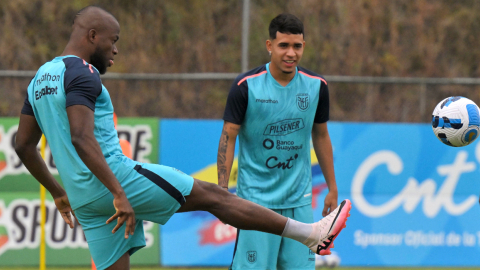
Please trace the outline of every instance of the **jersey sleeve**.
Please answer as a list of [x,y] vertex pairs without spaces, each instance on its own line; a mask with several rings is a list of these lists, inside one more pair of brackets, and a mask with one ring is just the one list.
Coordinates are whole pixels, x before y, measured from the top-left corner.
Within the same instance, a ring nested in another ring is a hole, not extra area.
[[246,112],[248,104],[248,85],[246,81],[244,81],[239,84],[239,78],[233,83],[228,96],[224,114],[223,120],[230,122],[234,124],[241,125],[245,117]]
[[21,114],[30,115],[34,116],[34,112],[32,107],[28,99],[28,92],[27,92],[23,107],[22,106]]
[[89,64],[82,60],[77,58],[66,58],[64,61],[66,65],[66,70],[64,76],[64,83],[66,98],[66,107],[74,105],[85,105],[93,111],[95,111],[95,105],[97,97],[102,93],[102,86],[98,71]]
[[329,119],[329,94],[328,87],[326,83],[322,81],[321,84],[319,98],[316,114],[314,119],[314,123],[324,123],[328,121]]

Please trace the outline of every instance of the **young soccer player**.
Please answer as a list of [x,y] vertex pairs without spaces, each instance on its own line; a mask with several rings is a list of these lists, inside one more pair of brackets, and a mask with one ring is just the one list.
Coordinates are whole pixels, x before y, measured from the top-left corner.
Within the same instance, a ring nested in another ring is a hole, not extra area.
[[[218,174],[218,184],[227,190],[234,154],[236,139],[239,135],[239,146],[237,192],[238,196],[266,207],[290,219],[307,223],[313,222],[310,144],[311,134],[314,149],[329,189],[324,205],[323,216],[330,214],[337,206],[338,194],[334,172],[332,148],[326,122],[329,118],[329,97],[327,83],[324,78],[298,65],[302,57],[305,45],[303,23],[292,14],[280,14],[271,21],[269,28],[269,38],[266,42],[266,47],[271,59],[270,62],[238,76],[230,90],[223,119],[224,123],[219,145],[217,162]],[[254,231],[245,231],[240,228],[237,234],[237,242],[231,269],[315,269],[315,254],[301,243],[275,235]],[[256,258],[253,262],[245,253],[256,251]]]
[[[174,213],[201,210],[210,212],[224,222],[245,230],[258,230],[279,235],[283,235],[302,242],[313,250],[322,253],[331,241],[345,225],[351,202],[346,202],[329,216],[313,224],[294,222],[272,211],[228,193],[216,185],[197,180],[170,167],[136,162],[122,154],[113,119],[113,106],[107,89],[103,86],[99,75],[105,73],[108,67],[112,66],[118,52],[116,44],[120,36],[119,23],[112,14],[98,7],[90,6],[79,11],[74,21],[70,39],[61,55],[46,63],[40,68],[28,87],[27,94],[22,111],[16,141],[16,152],[31,173],[52,195],[56,205],[65,221],[73,227],[71,213],[75,215],[82,226],[94,261],[98,269],[130,269],[129,256],[145,245],[142,220],[165,224]],[[50,174],[36,147],[43,132],[46,136],[65,189]],[[186,247],[181,252],[192,252]]]

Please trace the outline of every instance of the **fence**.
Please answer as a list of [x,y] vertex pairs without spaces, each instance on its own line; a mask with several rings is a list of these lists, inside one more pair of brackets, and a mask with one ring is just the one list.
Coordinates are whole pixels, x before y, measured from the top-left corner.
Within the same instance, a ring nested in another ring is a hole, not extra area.
[[[437,103],[447,96],[458,95],[468,97],[480,105],[480,79],[474,78],[437,78],[381,77],[333,76],[326,75],[330,93],[330,120],[341,121],[396,122],[429,122],[431,112]],[[232,82],[238,73],[188,73],[166,74],[148,74],[144,73],[132,74],[108,73],[102,76],[103,83],[109,90],[117,114],[124,116],[146,116],[170,118],[207,118],[218,119],[222,117],[226,99]],[[17,116],[22,106],[28,84],[35,73],[34,71],[18,71],[2,70],[0,76],[0,116]]]

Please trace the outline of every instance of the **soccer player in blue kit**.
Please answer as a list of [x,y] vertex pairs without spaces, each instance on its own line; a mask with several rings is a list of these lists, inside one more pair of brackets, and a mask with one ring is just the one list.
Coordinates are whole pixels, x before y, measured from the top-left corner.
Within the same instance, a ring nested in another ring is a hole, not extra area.
[[[147,164],[134,161],[123,155],[113,121],[113,107],[108,91],[102,84],[100,76],[112,65],[118,52],[116,44],[120,36],[120,25],[113,15],[99,7],[89,6],[79,11],[75,17],[71,36],[62,54],[41,66],[29,85],[20,117],[15,149],[18,155],[32,175],[50,192],[59,211],[66,222],[73,228],[72,213],[76,217],[84,231],[92,257],[98,269],[130,269],[130,256],[145,245],[142,220],[165,224],[174,213],[200,210],[210,212],[224,222],[245,230],[258,230],[278,235],[283,235],[302,242],[313,250],[320,252],[325,246],[345,225],[349,208],[338,209],[335,214],[311,224],[301,223],[289,227],[288,219],[270,210],[226,192],[217,185],[195,179],[173,168],[155,164]],[[64,187],[59,184],[48,170],[37,149],[42,133],[46,136]],[[192,252],[187,247],[177,252]],[[118,233],[120,229],[125,233]]]
[[[329,96],[326,79],[298,65],[303,53],[305,44],[303,23],[293,15],[284,13],[279,15],[272,20],[269,27],[270,39],[266,41],[266,46],[271,58],[270,62],[238,76],[231,87],[224,114],[224,124],[220,140],[217,160],[218,182],[221,187],[228,190],[228,182],[234,157],[236,138],[239,137],[237,196],[255,202],[289,218],[288,223],[298,221],[308,223],[313,222],[312,197],[312,182],[310,148],[310,134],[314,149],[329,189],[324,202],[323,216],[329,216],[337,206],[338,193],[334,173],[332,148],[326,122],[329,118]],[[315,254],[301,243],[276,235],[238,229],[236,244],[231,269],[315,269]],[[327,248],[320,255],[329,254],[333,243],[328,243]],[[347,199],[340,205],[350,209],[350,203]]]

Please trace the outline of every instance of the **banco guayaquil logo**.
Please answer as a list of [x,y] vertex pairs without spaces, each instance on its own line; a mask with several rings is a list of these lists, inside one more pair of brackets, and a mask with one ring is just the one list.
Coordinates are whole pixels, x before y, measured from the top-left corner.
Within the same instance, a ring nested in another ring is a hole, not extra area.
[[300,93],[296,95],[296,100],[297,108],[301,111],[306,111],[309,107],[309,103],[310,99],[309,94],[305,93]]
[[255,251],[247,251],[247,259],[249,263],[255,263],[257,259],[257,252]]

